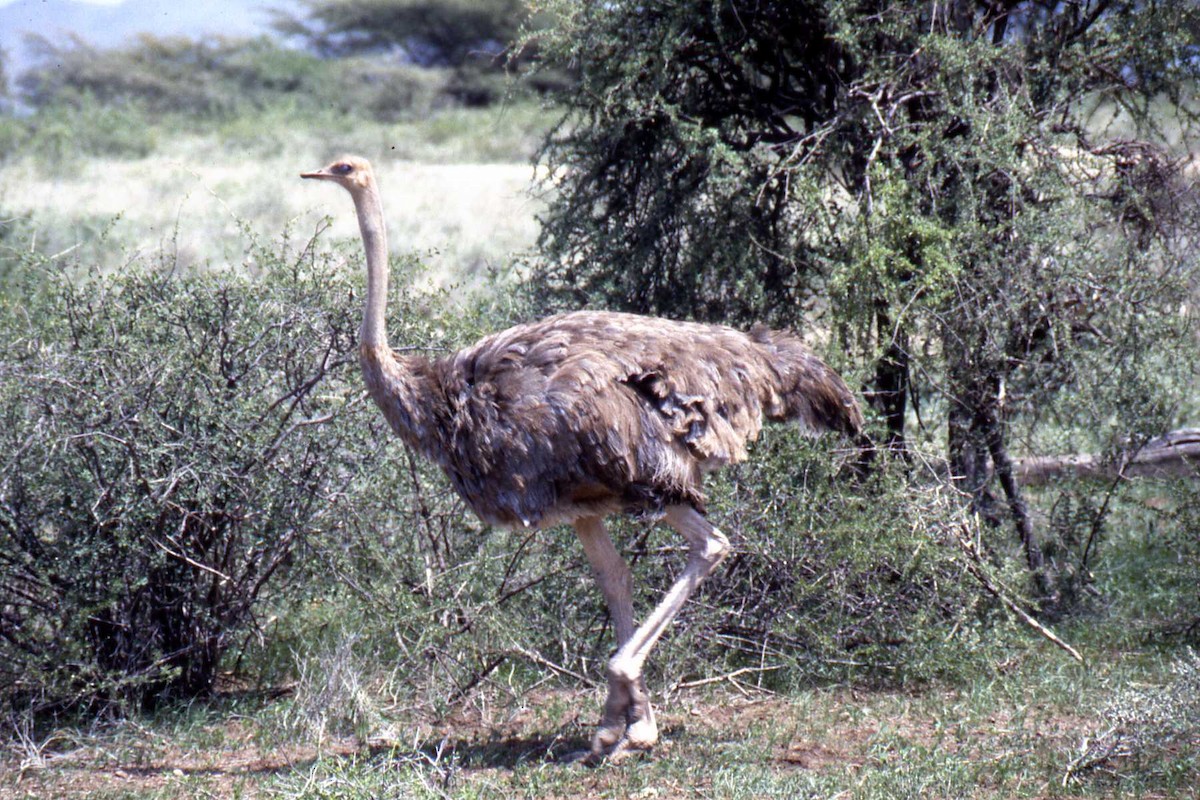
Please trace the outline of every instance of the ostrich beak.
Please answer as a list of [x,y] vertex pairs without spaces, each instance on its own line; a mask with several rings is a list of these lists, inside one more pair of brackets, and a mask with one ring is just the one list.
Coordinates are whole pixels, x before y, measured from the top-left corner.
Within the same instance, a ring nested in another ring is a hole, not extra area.
[[329,179],[335,177],[323,168],[317,171],[300,173],[300,178],[325,179]]

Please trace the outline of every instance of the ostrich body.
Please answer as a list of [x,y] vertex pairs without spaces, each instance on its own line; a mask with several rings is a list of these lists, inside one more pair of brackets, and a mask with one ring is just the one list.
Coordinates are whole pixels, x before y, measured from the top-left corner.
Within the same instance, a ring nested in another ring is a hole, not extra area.
[[[439,465],[471,509],[487,523],[513,527],[540,527],[571,522],[579,537],[611,614],[618,648],[608,664],[608,698],[590,754],[595,759],[653,747],[658,733],[641,671],[650,650],[702,579],[713,571],[730,549],[727,538],[704,518],[703,475],[746,456],[746,445],[758,435],[763,420],[795,420],[811,432],[835,431],[858,437],[863,419],[853,395],[841,378],[792,335],[758,326],[747,333],[723,326],[672,321],[623,313],[583,311],[559,315],[496,333],[453,355],[434,360],[394,353],[384,335],[389,258],[381,203],[370,165],[363,158],[345,157],[304,177],[333,181],[349,191],[354,201],[366,254],[368,276],[365,312],[360,334],[360,358],[366,386],[394,430],[410,446]],[[634,623],[630,572],[601,521],[609,514],[630,511],[661,516],[689,542],[687,568],[640,626]]]

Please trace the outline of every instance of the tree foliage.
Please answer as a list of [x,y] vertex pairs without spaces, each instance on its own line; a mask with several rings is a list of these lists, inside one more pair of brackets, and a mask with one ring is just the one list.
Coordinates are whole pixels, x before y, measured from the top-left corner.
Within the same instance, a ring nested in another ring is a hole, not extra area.
[[527,15],[525,4],[520,0],[302,0],[306,15],[304,19],[276,12],[276,28],[282,33],[301,37],[318,53],[328,56],[397,51],[416,64],[424,66],[460,66],[476,60],[496,61],[516,38]]
[[101,106],[102,114],[130,105],[153,113],[218,118],[255,112],[274,105],[288,104],[301,110],[363,114],[390,121],[414,110],[423,111],[438,102],[452,103],[446,93],[449,76],[444,73],[366,59],[324,60],[308,53],[283,47],[266,38],[246,39],[166,37],[143,35],[129,45],[117,48],[98,48],[76,35],[60,41],[37,38],[35,63],[16,80],[23,100],[36,108]]
[[[546,21],[542,15],[531,14],[525,0],[302,0],[303,15],[276,12],[275,29],[284,35],[302,39],[310,50],[323,57],[382,54],[420,67],[449,69],[452,76],[447,92],[464,105],[485,105],[499,99],[514,88],[506,79],[506,73],[524,67],[527,50],[513,47],[525,28],[540,28]],[[540,91],[566,83],[562,72],[545,72],[525,85]]]
[[[0,48],[0,101],[5,101],[9,96],[10,89],[9,84],[8,66],[9,54],[2,48]],[[4,108],[2,102],[0,102],[0,108]]]
[[1038,590],[1051,609],[1059,592],[1053,543],[1039,541],[1026,499],[1013,478],[1010,444],[1018,435],[1028,448],[1063,439],[1065,430],[1104,446],[1161,432],[1180,406],[1170,380],[1187,375],[1193,320],[1180,303],[1195,287],[1196,195],[1187,176],[1187,144],[1198,131],[1192,89],[1200,78],[1197,6],[1183,0],[1095,0],[1063,4],[1032,1],[791,0],[715,3],[551,3],[558,23],[537,41],[549,64],[575,66],[582,89],[562,98],[569,111],[540,156],[558,189],[547,210],[534,289],[549,304],[591,303],[682,317],[795,324],[822,315],[839,343],[862,364],[868,394],[889,444],[903,454],[912,436],[942,435],[949,470],[983,516],[1013,523]]

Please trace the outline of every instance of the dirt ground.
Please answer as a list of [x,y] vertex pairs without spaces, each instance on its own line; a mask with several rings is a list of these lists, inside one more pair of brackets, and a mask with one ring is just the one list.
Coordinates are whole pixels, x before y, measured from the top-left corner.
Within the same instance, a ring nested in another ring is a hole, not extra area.
[[219,747],[178,746],[163,741],[159,734],[148,733],[144,743],[130,742],[126,733],[119,742],[106,742],[102,736],[77,746],[51,747],[38,758],[14,758],[11,753],[0,762],[0,770],[8,775],[0,780],[0,798],[58,797],[63,798],[88,797],[105,792],[118,795],[160,792],[191,777],[203,777],[209,796],[224,798],[256,796],[254,787],[268,777],[324,757],[344,757],[359,751],[360,745],[355,739],[341,739],[317,745],[264,746],[253,733],[254,724],[233,718],[219,725],[220,729],[205,732]]
[[[459,709],[440,720],[415,720],[392,742],[345,737],[319,743],[285,743],[276,735],[263,736],[263,723],[252,717],[234,717],[187,730],[185,745],[163,731],[125,727],[116,735],[65,738],[45,743],[40,751],[11,749],[0,757],[0,799],[163,796],[260,797],[276,776],[311,768],[318,759],[411,757],[413,749],[458,757],[461,780],[495,780],[522,764],[551,762],[586,746],[590,722],[599,712],[594,693],[559,689],[527,697],[514,709],[481,704]],[[815,708],[811,700],[802,708],[795,697],[733,692],[685,693],[661,704],[658,716],[662,739],[651,759],[687,759],[686,749],[700,742],[749,741],[756,739],[772,770],[852,773],[881,759],[881,741],[899,741],[920,748],[971,749],[972,742],[1026,726],[1035,746],[1068,750],[1093,723],[1086,719],[1057,714],[1030,724],[996,715],[952,731],[922,711],[931,700],[842,689],[821,694]],[[597,790],[609,781],[600,769],[593,779]],[[587,769],[565,763],[563,769]]]

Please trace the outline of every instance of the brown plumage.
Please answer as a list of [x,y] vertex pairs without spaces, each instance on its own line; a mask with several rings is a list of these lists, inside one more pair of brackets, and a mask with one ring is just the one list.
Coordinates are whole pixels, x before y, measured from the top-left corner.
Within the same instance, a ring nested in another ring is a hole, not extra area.
[[[361,361],[368,390],[402,440],[441,466],[476,515],[497,525],[541,527],[562,522],[575,524],[613,615],[620,648],[609,667],[610,699],[592,750],[595,757],[651,747],[658,735],[640,671],[647,653],[696,584],[717,565],[729,547],[724,537],[704,519],[703,474],[740,460],[766,420],[795,421],[810,432],[834,431],[857,437],[863,423],[858,404],[843,380],[792,334],[757,326],[747,333],[723,326],[681,322],[621,313],[585,311],[559,315],[494,334],[453,355],[433,361],[394,353],[387,345],[383,322],[387,282],[387,247],[378,190],[368,162],[348,156],[319,171],[302,176],[336,181],[353,196],[367,253],[368,289],[361,339]],[[692,553],[687,570],[641,628],[633,629],[628,570],[608,539],[599,520],[619,510],[662,515],[690,541]]]
[[828,430],[856,434],[862,421],[852,395],[840,378],[793,336],[759,327],[747,334],[727,327],[677,322],[622,313],[584,311],[561,315],[494,334],[452,356],[437,361],[373,353],[363,361],[368,386],[393,427],[407,443],[440,465],[475,513],[494,525],[539,526],[621,511],[662,511],[668,504],[689,504],[703,510],[702,475],[746,456],[746,447],[767,420],[796,420],[813,433]]

